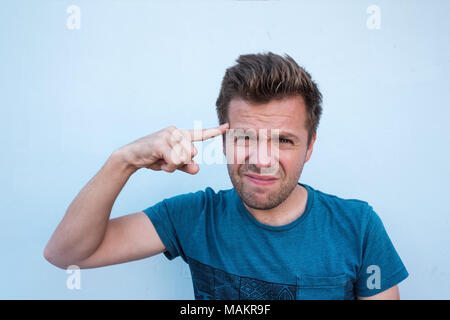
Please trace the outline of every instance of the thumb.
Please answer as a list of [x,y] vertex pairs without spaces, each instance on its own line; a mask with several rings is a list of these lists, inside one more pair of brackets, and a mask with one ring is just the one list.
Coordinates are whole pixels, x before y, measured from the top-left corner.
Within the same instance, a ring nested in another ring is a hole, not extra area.
[[199,165],[193,160],[189,163],[177,169],[187,173],[188,173],[192,175],[197,174],[199,171]]

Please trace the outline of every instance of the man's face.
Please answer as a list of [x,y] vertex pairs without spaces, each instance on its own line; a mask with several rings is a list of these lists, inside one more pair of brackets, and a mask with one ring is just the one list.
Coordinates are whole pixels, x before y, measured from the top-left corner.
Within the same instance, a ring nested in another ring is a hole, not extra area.
[[[306,114],[306,106],[301,95],[277,100],[273,100],[265,104],[253,105],[241,99],[233,99],[230,103],[228,113],[228,120],[231,134],[227,134],[224,150],[228,160],[227,166],[232,184],[243,201],[250,208],[266,210],[276,207],[286,200],[297,185],[304,163],[308,161],[311,155],[315,137],[312,138],[309,149],[307,145],[308,132],[305,126]],[[248,134],[242,139],[241,134],[245,129]]]

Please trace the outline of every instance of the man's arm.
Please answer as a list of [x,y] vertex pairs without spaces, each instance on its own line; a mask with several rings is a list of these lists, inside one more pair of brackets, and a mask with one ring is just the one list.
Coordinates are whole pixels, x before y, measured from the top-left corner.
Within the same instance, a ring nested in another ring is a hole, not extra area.
[[398,300],[400,299],[398,286],[396,285],[384,291],[372,296],[366,297],[358,297],[358,300]]
[[151,222],[143,211],[114,219],[109,219],[113,205],[118,195],[132,174],[141,168],[147,168],[158,171],[173,172],[177,169],[191,174],[196,174],[200,167],[191,159],[198,153],[192,142],[204,140],[225,133],[228,123],[215,128],[200,130],[180,130],[174,127],[169,127],[135,141],[113,152],[102,168],[88,183],[74,199],[67,210],[65,215],[50,239],[44,251],[44,257],[51,263],[64,269],[71,265],[76,265],[82,268],[90,268],[136,260],[147,257],[163,252],[165,248]]
[[127,262],[141,259],[155,255],[164,252],[165,248],[150,220],[143,211],[109,220],[104,238],[100,245],[92,255],[83,260],[79,261],[76,265],[82,269],[89,268],[93,268]]
[[70,265],[76,265],[80,267],[94,267],[109,264],[120,261],[136,258],[145,254],[151,255],[162,252],[164,248],[148,218],[139,213],[109,220],[111,210],[115,200],[129,178],[137,170],[125,162],[120,152],[114,152],[101,169],[80,192],[72,202],[62,220],[49,241],[44,251],[45,258],[53,264],[61,268],[66,268]]

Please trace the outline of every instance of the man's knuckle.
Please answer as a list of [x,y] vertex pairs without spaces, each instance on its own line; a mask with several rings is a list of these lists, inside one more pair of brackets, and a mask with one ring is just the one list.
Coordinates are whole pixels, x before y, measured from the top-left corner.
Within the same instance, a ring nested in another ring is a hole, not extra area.
[[198,153],[198,151],[196,147],[192,144],[191,147],[192,153],[195,157]]
[[185,164],[189,159],[188,155],[185,153],[183,153],[180,158],[181,158],[182,163]]

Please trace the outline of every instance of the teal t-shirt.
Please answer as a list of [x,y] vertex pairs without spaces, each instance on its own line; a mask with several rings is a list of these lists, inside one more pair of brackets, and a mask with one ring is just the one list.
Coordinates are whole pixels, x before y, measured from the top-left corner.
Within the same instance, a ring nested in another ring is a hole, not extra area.
[[377,294],[399,283],[407,277],[408,273],[387,234],[380,218],[367,202],[354,199],[343,199],[317,190],[305,184],[298,183],[308,191],[307,205],[304,213],[291,223],[281,226],[269,226],[258,221],[248,211],[234,189],[215,191],[209,187],[202,191],[185,194],[166,199],[144,210],[152,222],[166,249],[165,256],[170,260],[180,256],[189,265],[196,299],[353,299]]

